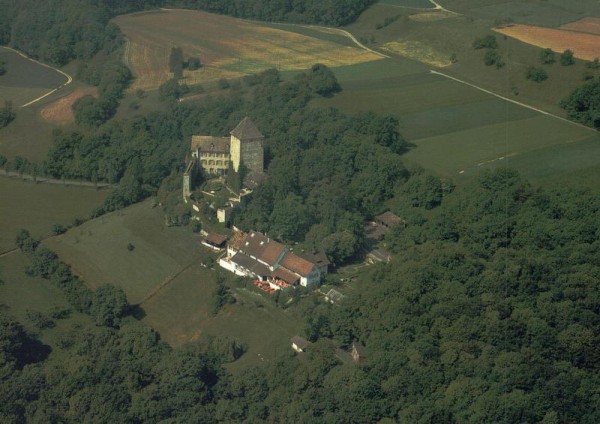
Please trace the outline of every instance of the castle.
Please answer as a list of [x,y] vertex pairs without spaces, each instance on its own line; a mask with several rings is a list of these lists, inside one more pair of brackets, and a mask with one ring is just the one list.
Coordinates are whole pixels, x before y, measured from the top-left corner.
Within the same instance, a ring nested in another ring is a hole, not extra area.
[[230,133],[230,137],[196,136],[192,136],[191,145],[191,154],[183,178],[183,197],[187,200],[194,188],[194,180],[201,169],[205,175],[220,176],[226,175],[231,166],[235,172],[239,172],[240,167],[243,162],[249,174],[262,174],[264,165],[264,136],[249,117],[245,117]]

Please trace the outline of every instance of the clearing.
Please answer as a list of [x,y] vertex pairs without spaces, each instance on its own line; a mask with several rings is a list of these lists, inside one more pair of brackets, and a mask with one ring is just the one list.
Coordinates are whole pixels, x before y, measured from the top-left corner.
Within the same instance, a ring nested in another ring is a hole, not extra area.
[[273,67],[283,70],[293,70],[306,69],[315,63],[321,63],[333,67],[378,60],[380,56],[362,49],[300,33],[296,31],[288,31],[268,25],[199,11],[183,10],[164,10],[155,12],[120,16],[114,19],[126,36],[129,43],[127,60],[133,70],[136,80],[130,90],[153,89],[172,77],[167,67],[171,47],[178,46],[182,48],[186,58],[196,56],[201,59],[203,66],[197,71],[184,71],[184,81],[191,85],[220,79],[237,77],[258,72]]

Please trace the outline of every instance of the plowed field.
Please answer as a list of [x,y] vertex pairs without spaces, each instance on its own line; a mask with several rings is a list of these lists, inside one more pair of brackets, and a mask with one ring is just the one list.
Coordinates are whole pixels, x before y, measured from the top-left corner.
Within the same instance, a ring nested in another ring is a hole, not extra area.
[[98,90],[94,87],[88,87],[79,89],[73,92],[68,95],[57,100],[44,107],[41,112],[42,117],[48,122],[58,124],[64,124],[74,122],[74,114],[72,108],[73,103],[80,98],[86,95],[96,95]]
[[508,27],[494,29],[495,31],[517,39],[526,43],[560,52],[569,49],[574,51],[575,57],[586,60],[592,60],[600,56],[600,35],[534,26],[526,25],[513,25]]
[[587,17],[582,19],[575,22],[569,23],[561,26],[560,29],[582,32],[593,34],[600,35],[600,18],[591,17]]
[[340,44],[331,41],[229,17],[191,10],[164,10],[157,12],[120,16],[113,21],[122,29],[130,43],[126,59],[137,78],[132,89],[152,89],[169,79],[168,60],[171,48],[176,45],[182,48],[185,57],[196,56],[200,58],[203,65],[199,71],[186,71],[184,75],[187,83],[191,84],[223,78],[236,77],[258,72],[273,67],[283,70],[307,69],[315,63],[321,63],[333,67],[379,60],[379,56],[359,48]]

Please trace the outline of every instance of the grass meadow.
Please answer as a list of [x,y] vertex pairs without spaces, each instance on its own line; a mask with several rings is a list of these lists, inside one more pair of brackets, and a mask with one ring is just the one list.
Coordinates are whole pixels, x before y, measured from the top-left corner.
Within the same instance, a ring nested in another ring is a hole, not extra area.
[[[569,178],[574,171],[587,169],[593,159],[580,160],[576,158],[593,158],[597,151],[594,131],[514,104],[476,89],[429,72],[429,68],[419,63],[406,59],[391,58],[383,61],[337,68],[335,72],[343,88],[342,92],[332,98],[317,100],[314,106],[333,106],[350,113],[372,110],[381,113],[394,115],[399,118],[402,134],[413,146],[405,156],[408,162],[418,164],[439,174],[459,181],[463,177],[473,175],[486,167],[510,164],[532,180],[540,181],[558,174]],[[550,153],[558,149],[563,153],[556,155]],[[544,156],[545,162],[538,162],[536,158]],[[565,161],[564,157],[571,157],[573,162]]]
[[[229,365],[234,369],[249,363],[258,364],[268,360],[283,349],[289,348],[287,341],[299,331],[297,320],[288,312],[278,308],[267,298],[242,288],[232,288],[238,302],[227,306],[214,317],[211,312],[212,294],[216,287],[216,271],[201,265],[211,258],[216,260],[216,255],[201,245],[199,236],[184,228],[165,227],[162,211],[149,200],[125,209],[97,218],[69,231],[64,235],[46,240],[45,244],[57,253],[61,259],[72,266],[74,272],[93,288],[106,283],[114,284],[123,288],[130,303],[137,305],[136,317],[156,329],[167,342],[174,346],[199,340],[203,335],[228,335],[246,343],[249,349],[239,362]],[[126,248],[129,242],[135,247],[131,252]]]
[[35,237],[45,237],[50,235],[54,224],[71,225],[75,218],[87,218],[92,210],[103,202],[109,192],[108,190],[97,190],[93,188],[89,188],[44,184],[36,184],[32,182],[0,176],[0,252],[13,249],[16,233],[21,228],[27,228]]
[[308,29],[292,31],[224,16],[189,10],[162,10],[162,11],[128,15],[117,17],[114,21],[129,39],[128,61],[135,74],[136,79],[131,89],[154,89],[171,77],[168,67],[168,59],[172,46],[182,47],[185,57],[199,56],[204,66],[196,71],[184,71],[184,81],[190,85],[226,78],[233,78],[261,71],[273,67],[283,70],[306,69],[318,62],[332,67],[377,60],[379,56],[348,44],[334,41],[340,37],[333,34],[323,34],[318,38],[313,35],[322,31]]

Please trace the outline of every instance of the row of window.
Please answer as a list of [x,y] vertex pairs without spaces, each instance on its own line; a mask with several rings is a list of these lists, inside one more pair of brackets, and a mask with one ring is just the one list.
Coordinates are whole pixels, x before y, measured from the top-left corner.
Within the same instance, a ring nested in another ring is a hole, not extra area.
[[229,161],[227,160],[223,161],[217,160],[218,161],[212,160],[203,160],[201,161],[203,166],[227,166],[229,165]]
[[204,157],[220,157],[224,158],[229,157],[229,154],[227,153],[219,153],[205,152],[201,152],[201,156]]

